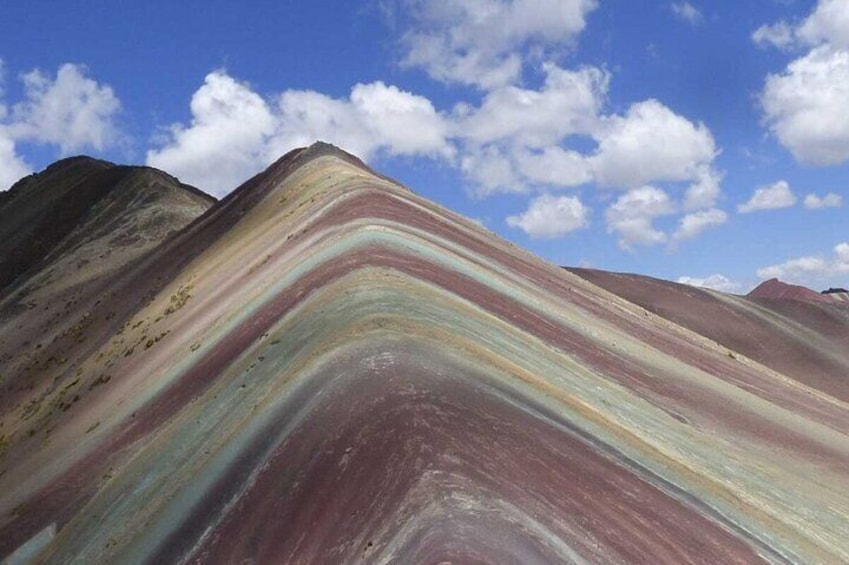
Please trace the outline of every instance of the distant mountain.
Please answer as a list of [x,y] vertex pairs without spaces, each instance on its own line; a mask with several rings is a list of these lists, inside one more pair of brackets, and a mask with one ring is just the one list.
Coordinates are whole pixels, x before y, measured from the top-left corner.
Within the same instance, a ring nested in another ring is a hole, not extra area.
[[842,304],[736,297],[633,275],[559,269],[371,170],[356,158],[324,143],[291,152],[217,203],[166,175],[89,160],[65,161],[19,184],[0,203],[7,242],[0,255],[8,270],[0,304],[0,553],[12,563],[555,563],[574,562],[667,563],[848,562],[849,553],[849,315]]
[[[573,272],[652,313],[716,342],[732,351],[752,359],[806,386],[813,387],[845,402],[849,402],[849,354],[849,325],[847,321],[849,310],[833,306],[833,300],[798,300],[797,296],[820,295],[802,287],[794,287],[780,283],[781,287],[771,284],[761,291],[756,290],[744,297],[713,291],[639,275],[615,273],[589,269],[568,269]],[[767,300],[761,300],[764,292],[776,293]],[[789,287],[792,292],[779,292]]]
[[776,278],[773,278],[763,282],[749,293],[748,297],[752,298],[775,299],[788,299],[812,302],[831,302],[831,298],[808,288],[783,282]]

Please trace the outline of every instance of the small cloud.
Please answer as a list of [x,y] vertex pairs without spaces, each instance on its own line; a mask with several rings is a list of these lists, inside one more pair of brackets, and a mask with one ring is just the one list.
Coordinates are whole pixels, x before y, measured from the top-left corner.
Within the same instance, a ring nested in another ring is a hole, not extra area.
[[739,292],[742,288],[741,284],[731,280],[720,274],[715,274],[704,278],[699,278],[686,276],[682,276],[677,279],[677,283],[703,288],[707,288],[723,292],[732,293]]
[[592,261],[585,258],[583,258],[579,261],[578,266],[581,268],[587,269],[591,269],[595,268],[595,264]]
[[703,22],[704,18],[700,10],[689,2],[685,1],[683,2],[675,2],[670,5],[673,14],[683,21],[693,26],[697,26]]
[[710,166],[704,165],[699,168],[693,183],[687,188],[684,201],[684,209],[687,211],[693,211],[712,208],[721,194],[720,183],[722,179],[722,174],[718,172]]
[[784,208],[793,206],[797,203],[797,198],[792,192],[789,185],[786,181],[782,180],[771,185],[758,188],[748,202],[742,204],[737,207],[739,213],[748,213],[759,210],[767,210]]
[[778,278],[791,282],[808,286],[813,286],[832,277],[844,277],[849,275],[849,243],[843,242],[836,245],[833,249],[833,256],[825,257],[821,255],[811,255],[790,259],[782,263],[761,268],[756,271],[758,277],[765,279]]
[[765,48],[770,46],[785,50],[794,46],[796,42],[795,33],[794,29],[785,22],[781,21],[774,24],[766,24],[759,27],[753,32],[751,37],[753,42],[760,48]]
[[658,245],[668,241],[668,237],[664,232],[657,230],[653,224],[654,218],[674,213],[675,209],[669,196],[661,189],[651,186],[644,186],[629,191],[614,202],[607,210],[605,216],[609,233],[616,233],[620,236],[619,245],[622,249],[630,250],[635,245]]
[[813,210],[827,208],[840,208],[843,204],[843,200],[841,195],[834,193],[829,193],[823,196],[819,196],[814,194],[807,194],[803,202],[805,209]]
[[572,231],[586,227],[589,223],[590,210],[577,197],[569,196],[557,197],[545,194],[532,200],[527,210],[519,215],[508,217],[506,221],[509,226],[521,229],[533,238],[554,238],[562,236]]
[[686,215],[680,220],[679,225],[673,236],[673,240],[680,241],[694,238],[710,227],[719,226],[726,222],[728,217],[727,213],[721,210],[714,208],[715,209],[704,210],[691,213]]

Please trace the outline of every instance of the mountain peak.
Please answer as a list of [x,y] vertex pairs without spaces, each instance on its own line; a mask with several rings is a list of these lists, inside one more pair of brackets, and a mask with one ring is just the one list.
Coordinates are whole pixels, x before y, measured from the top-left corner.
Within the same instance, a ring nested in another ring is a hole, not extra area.
[[310,146],[293,149],[282,156],[273,163],[264,171],[258,175],[274,176],[287,174],[313,160],[324,157],[332,157],[361,169],[371,175],[391,182],[399,188],[409,191],[409,189],[393,179],[373,169],[358,157],[332,144],[322,141],[316,141]]
[[[119,265],[106,253],[125,252],[163,224],[156,213],[139,222],[139,211],[163,211],[162,204],[130,186],[114,187],[88,210],[52,255],[29,272],[32,292],[14,305],[0,330],[0,558],[45,562],[410,562],[665,562],[846,561],[846,524],[833,516],[849,515],[849,479],[840,431],[847,428],[849,318],[807,303],[763,303],[622,275],[608,288],[643,288],[629,299],[545,262],[376,173],[355,157],[324,143],[289,152],[175,235],[151,244],[137,260]],[[120,178],[169,179],[136,169]],[[792,328],[762,314],[783,309]]]
[[809,302],[832,302],[829,298],[809,288],[784,282],[776,278],[772,278],[763,282],[750,292],[747,296],[751,298],[780,299],[787,299],[804,301]]
[[[43,261],[52,253],[64,249],[70,244],[77,245],[88,237],[83,233],[101,223],[103,228],[95,231],[124,229],[114,225],[115,219],[121,217],[128,221],[139,210],[159,201],[163,210],[169,217],[184,205],[206,209],[214,202],[213,198],[161,171],[147,167],[123,166],[85,156],[76,156],[57,161],[44,169],[17,182],[0,201],[0,291],[25,272]],[[173,201],[170,207],[165,201]]]

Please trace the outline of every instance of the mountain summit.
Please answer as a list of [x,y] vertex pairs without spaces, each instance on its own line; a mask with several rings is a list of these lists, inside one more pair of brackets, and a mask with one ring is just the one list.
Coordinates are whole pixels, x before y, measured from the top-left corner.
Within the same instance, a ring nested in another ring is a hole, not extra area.
[[[849,346],[849,321],[838,305],[806,304],[784,312],[748,299],[675,287],[649,279],[603,284],[603,276],[567,272],[507,243],[474,223],[422,198],[331,145],[321,144],[291,152],[204,212],[200,194],[185,224],[118,268],[97,271],[97,295],[61,304],[20,305],[0,336],[0,554],[12,562],[375,563],[557,563],[578,561],[675,563],[840,562],[849,560],[849,408]],[[60,237],[13,280],[66,286],[75,265],[64,259],[115,232],[87,227],[101,201],[95,198]],[[763,352],[730,347],[755,318],[760,333],[790,341],[804,335],[826,361],[815,376],[791,362],[768,365]],[[693,305],[734,325],[730,334],[701,328],[681,313]],[[125,217],[135,227],[127,234],[144,239],[152,226],[140,220],[144,208],[130,206]],[[635,294],[658,297],[641,306]],[[23,202],[24,184],[12,197]]]
[[812,302],[832,302],[831,298],[827,295],[822,294],[808,288],[783,282],[776,278],[773,278],[763,282],[747,295],[752,298],[777,299],[788,299]]

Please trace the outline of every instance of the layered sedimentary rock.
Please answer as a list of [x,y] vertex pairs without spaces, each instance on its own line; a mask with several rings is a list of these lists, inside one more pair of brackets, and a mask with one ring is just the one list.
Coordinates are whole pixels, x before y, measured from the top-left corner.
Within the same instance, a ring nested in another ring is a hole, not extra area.
[[830,388],[789,374],[530,255],[370,170],[349,155],[322,144],[290,153],[111,280],[96,303],[69,307],[68,317],[85,325],[78,335],[34,344],[33,360],[61,354],[64,363],[41,366],[25,381],[7,371],[14,359],[1,361],[3,455],[0,461],[0,555],[54,562],[529,563],[592,562],[744,563],[797,561],[836,562],[849,560],[849,411],[839,383]]
[[799,296],[819,298],[823,296],[807,288],[767,281],[760,288],[777,291],[781,296],[764,296],[764,292],[753,292],[744,297],[689,286],[633,274],[613,273],[589,269],[569,269],[574,273],[649,311],[718,343],[732,353],[748,357],[786,377],[845,402],[849,402],[849,307],[829,297],[815,300],[801,300]]

